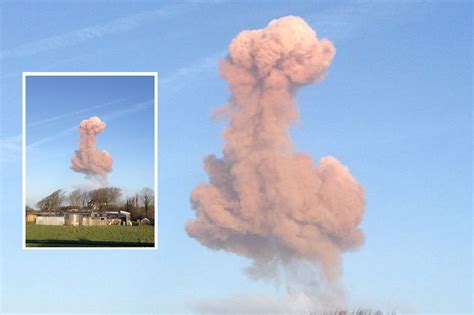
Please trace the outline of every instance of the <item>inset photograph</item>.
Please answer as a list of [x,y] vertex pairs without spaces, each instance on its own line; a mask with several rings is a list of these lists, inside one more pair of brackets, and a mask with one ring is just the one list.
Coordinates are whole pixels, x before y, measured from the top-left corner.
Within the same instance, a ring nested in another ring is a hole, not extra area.
[[157,206],[157,155],[158,135],[157,72],[138,72],[48,73],[24,72],[23,77],[23,240],[23,248],[77,248],[152,249],[157,248],[158,211]]

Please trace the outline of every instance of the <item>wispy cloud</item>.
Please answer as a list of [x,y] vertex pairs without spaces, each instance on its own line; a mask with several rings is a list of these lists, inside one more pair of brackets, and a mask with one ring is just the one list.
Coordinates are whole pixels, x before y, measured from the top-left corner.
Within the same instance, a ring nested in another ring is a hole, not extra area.
[[34,55],[43,52],[51,50],[75,45],[92,39],[96,39],[108,35],[131,30],[150,22],[154,21],[159,18],[166,18],[180,13],[191,7],[190,4],[182,3],[162,7],[160,9],[145,11],[125,17],[117,18],[105,23],[90,26],[55,36],[34,41],[17,46],[0,52],[0,60],[15,57],[21,57]]
[[121,102],[125,100],[122,98],[109,102],[93,106],[76,111],[51,117],[41,120],[30,123],[28,123],[28,128],[30,128],[48,124],[55,121],[61,120],[72,117],[95,110],[110,106]]
[[204,58],[198,60],[186,66],[180,68],[175,71],[169,76],[163,78],[159,80],[160,89],[163,88],[163,92],[167,94],[171,94],[175,93],[180,90],[188,84],[189,80],[195,79],[197,77],[201,74],[208,72],[215,71],[218,69],[218,64],[219,60],[225,56],[226,52],[224,51],[220,51]]
[[79,128],[75,126],[63,130],[54,134],[55,135],[48,136],[29,144],[25,147],[29,150],[32,149],[35,149],[39,147],[43,144],[51,141],[71,134],[76,130]]
[[21,158],[22,140],[21,134],[16,136],[4,137],[0,138],[0,163],[6,163],[19,162]]
[[154,105],[154,101],[152,100],[147,100],[147,101],[136,103],[124,109],[111,112],[102,116],[103,119],[107,121],[111,121],[124,116],[127,115],[147,109],[149,107]]
[[353,2],[342,2],[335,6],[310,16],[306,17],[307,22],[316,28],[316,30],[321,33],[322,37],[329,37],[330,40],[336,42],[347,40],[363,30],[363,28],[373,23],[378,19],[382,19],[388,15],[392,15],[399,10],[410,3],[402,1],[386,1],[382,2],[370,1],[355,1]]
[[322,313],[320,308],[313,306],[309,298],[304,294],[296,294],[280,296],[275,297],[270,295],[262,294],[243,294],[238,296],[208,298],[200,300],[191,305],[192,310],[199,314],[301,314]]
[[106,107],[122,102],[125,99],[121,98],[104,104],[101,104],[93,106],[76,111],[44,119],[32,122],[28,124],[28,128],[32,128],[40,126],[51,123],[55,121],[62,120],[66,118],[72,117],[98,109]]
[[[190,304],[192,311],[198,314],[315,314],[334,313],[335,309],[321,304],[315,304],[311,301],[310,297],[303,293],[293,293],[283,294],[274,296],[266,294],[243,294],[234,296],[205,298]],[[377,310],[384,314],[394,314],[398,312],[409,313],[416,313],[415,309],[411,306],[407,304],[394,301],[379,301],[369,302],[356,301],[338,306],[342,312],[345,308],[348,314],[355,314],[355,311],[363,309],[372,310],[374,314]]]
[[[45,72],[60,68],[67,68],[70,72],[70,66],[75,63],[78,64],[82,61],[93,58],[95,54],[84,54],[76,56],[60,59],[58,59],[51,63],[40,63],[36,64],[28,69],[28,71],[33,72],[37,71],[38,72]],[[0,75],[0,79],[5,81],[3,84],[9,83],[13,84],[17,84],[17,81],[13,80],[7,80],[13,78],[21,78],[23,72],[19,71],[15,71]]]

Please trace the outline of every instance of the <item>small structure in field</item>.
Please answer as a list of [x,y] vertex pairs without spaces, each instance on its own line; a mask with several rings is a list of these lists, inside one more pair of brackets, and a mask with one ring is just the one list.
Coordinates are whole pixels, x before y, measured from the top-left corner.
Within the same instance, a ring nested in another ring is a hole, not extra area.
[[69,212],[64,215],[65,220],[65,225],[76,226],[82,225],[82,223],[83,215],[79,213],[75,212]]
[[152,224],[151,220],[147,218],[142,218],[144,219],[139,220],[139,225],[150,225]]
[[129,212],[123,211],[109,211],[111,212],[106,212],[106,216],[108,221],[108,225],[131,225],[130,214]]
[[108,225],[107,217],[105,214],[98,212],[92,212],[90,216],[86,217],[83,218],[83,225],[86,226],[103,226]]
[[120,210],[119,213],[125,216],[126,223],[128,223],[125,225],[131,225],[131,213],[126,211]]
[[65,223],[64,213],[60,212],[39,212],[35,219],[35,223],[38,225],[64,225]]
[[26,222],[29,223],[34,223],[36,220],[37,215],[33,213],[28,213],[26,216]]

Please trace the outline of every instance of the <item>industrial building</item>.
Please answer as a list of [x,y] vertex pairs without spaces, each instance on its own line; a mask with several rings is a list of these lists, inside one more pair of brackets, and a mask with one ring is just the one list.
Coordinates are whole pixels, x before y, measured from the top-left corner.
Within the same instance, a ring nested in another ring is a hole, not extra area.
[[97,226],[120,225],[132,225],[129,212],[119,210],[117,211],[112,211],[102,212],[90,210],[78,210],[74,209],[74,210],[55,212],[40,212],[34,215],[27,215],[27,222],[33,222],[39,225],[56,225],[79,226]]

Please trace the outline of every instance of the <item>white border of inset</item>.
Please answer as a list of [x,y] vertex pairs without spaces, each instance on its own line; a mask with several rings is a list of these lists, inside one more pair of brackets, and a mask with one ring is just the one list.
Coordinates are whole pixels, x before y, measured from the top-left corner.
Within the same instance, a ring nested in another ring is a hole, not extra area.
[[[158,210],[158,72],[22,72],[22,209],[21,213],[22,217],[22,248],[25,250],[156,250],[158,247],[158,227],[159,223]],[[154,163],[154,180],[155,202],[155,215],[154,238],[154,247],[26,247],[26,170],[26,76],[150,76],[154,77],[154,152],[155,156]]]

